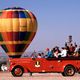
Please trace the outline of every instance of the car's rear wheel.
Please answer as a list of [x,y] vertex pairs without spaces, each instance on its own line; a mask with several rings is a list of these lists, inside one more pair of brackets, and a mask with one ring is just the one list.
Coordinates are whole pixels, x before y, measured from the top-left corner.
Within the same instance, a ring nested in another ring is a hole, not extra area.
[[75,68],[72,66],[66,66],[62,75],[65,76],[73,76],[75,73]]
[[22,76],[24,72],[23,68],[20,66],[16,66],[16,68],[15,66],[11,72],[13,76],[18,77]]

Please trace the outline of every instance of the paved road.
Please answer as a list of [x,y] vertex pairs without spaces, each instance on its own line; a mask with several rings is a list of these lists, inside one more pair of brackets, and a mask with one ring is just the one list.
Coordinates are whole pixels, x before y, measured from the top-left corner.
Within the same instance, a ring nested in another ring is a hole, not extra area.
[[33,76],[31,76],[27,73],[26,73],[21,77],[13,77],[10,72],[0,72],[0,80],[80,80],[80,74],[77,74],[77,72],[74,76],[70,77],[64,77],[59,73],[48,73],[42,74],[44,73],[37,74],[39,73],[34,73]]

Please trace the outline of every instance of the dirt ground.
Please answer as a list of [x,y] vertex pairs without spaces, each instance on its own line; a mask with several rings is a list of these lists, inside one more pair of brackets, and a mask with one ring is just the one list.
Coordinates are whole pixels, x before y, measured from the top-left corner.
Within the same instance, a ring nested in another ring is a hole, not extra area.
[[30,77],[29,73],[24,73],[22,77],[13,77],[10,72],[0,72],[0,80],[80,80],[80,74],[76,73],[74,76],[70,77],[64,77],[59,73],[33,73],[32,77],[31,75]]

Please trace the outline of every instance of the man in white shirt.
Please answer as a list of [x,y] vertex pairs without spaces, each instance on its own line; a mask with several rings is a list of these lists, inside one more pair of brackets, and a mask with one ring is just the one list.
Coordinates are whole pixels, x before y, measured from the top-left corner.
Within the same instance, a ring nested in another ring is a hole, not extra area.
[[61,53],[59,53],[58,57],[60,55],[62,57],[66,57],[67,56],[67,52],[66,48],[63,47]]

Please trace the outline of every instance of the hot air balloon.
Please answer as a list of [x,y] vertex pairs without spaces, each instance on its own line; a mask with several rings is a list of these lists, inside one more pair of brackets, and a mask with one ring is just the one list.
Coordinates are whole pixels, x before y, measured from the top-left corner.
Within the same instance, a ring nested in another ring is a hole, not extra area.
[[37,29],[37,22],[36,18],[33,13],[29,11],[24,9],[24,8],[17,7],[13,7],[11,8],[7,8],[1,11],[0,14],[0,44],[1,46],[9,56],[9,57],[16,58],[20,57],[22,54],[26,49],[29,45],[33,39],[36,33]]

